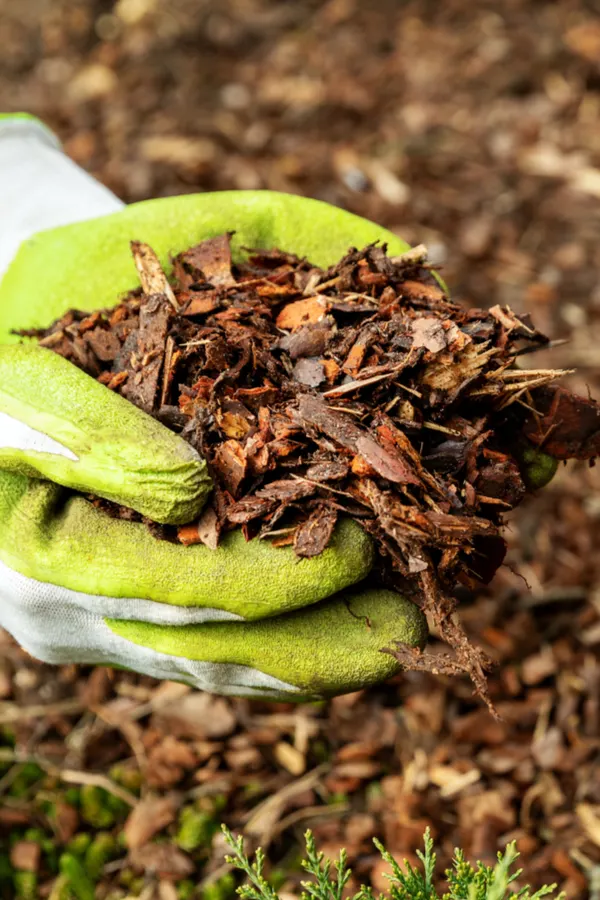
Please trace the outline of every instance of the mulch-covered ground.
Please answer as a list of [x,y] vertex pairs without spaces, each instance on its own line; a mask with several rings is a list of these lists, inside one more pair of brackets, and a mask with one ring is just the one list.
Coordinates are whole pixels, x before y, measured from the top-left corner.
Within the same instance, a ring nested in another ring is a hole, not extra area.
[[[600,67],[600,28],[591,2],[473,4],[342,0],[283,3],[249,0],[74,2],[63,0],[0,0],[0,95],[2,107],[36,112],[55,128],[71,155],[127,201],[188,191],[266,187],[325,199],[383,223],[413,243],[426,243],[457,298],[479,307],[510,304],[517,314],[530,310],[539,329],[569,343],[534,357],[536,366],[578,368],[569,386],[600,395]],[[192,881],[214,900],[230,891],[216,824],[222,819],[269,848],[277,882],[293,890],[303,830],[310,825],[326,851],[346,846],[358,877],[384,888],[383,869],[370,838],[379,835],[395,855],[412,857],[426,825],[431,826],[444,865],[456,843],[470,856],[490,859],[506,841],[516,838],[530,882],[557,881],[573,898],[587,897],[591,868],[600,862],[600,531],[599,470],[571,463],[537,499],[529,500],[512,518],[509,561],[486,592],[461,598],[462,619],[471,637],[499,662],[489,686],[503,720],[497,723],[473,696],[469,681],[410,673],[382,687],[317,706],[292,707],[224,700],[122,672],[39,666],[5,637],[0,647],[1,826],[17,869],[38,872],[39,896],[50,896],[59,854],[67,848],[97,874],[97,896],[184,897]]]

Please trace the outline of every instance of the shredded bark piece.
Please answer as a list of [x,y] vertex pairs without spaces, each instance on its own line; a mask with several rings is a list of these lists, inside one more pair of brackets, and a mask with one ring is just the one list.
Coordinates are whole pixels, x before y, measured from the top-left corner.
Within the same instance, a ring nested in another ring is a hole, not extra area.
[[[199,520],[176,530],[179,542],[216,548],[223,533],[240,526],[247,539],[270,539],[275,546],[293,545],[298,557],[315,557],[327,547],[339,515],[351,516],[373,537],[378,553],[375,575],[418,600],[441,638],[452,647],[453,657],[421,655],[400,647],[390,650],[405,667],[469,673],[478,694],[491,706],[485,682],[490,660],[468,640],[456,613],[455,587],[487,583],[502,563],[507,548],[501,532],[505,517],[526,495],[523,446],[532,445],[559,458],[593,459],[600,451],[600,406],[555,385],[561,370],[517,368],[517,358],[549,343],[526,316],[517,317],[509,308],[467,309],[451,301],[429,270],[423,246],[391,259],[378,244],[352,250],[326,272],[277,249],[250,251],[245,262],[232,263],[230,233],[208,239],[175,257],[171,282],[150,246],[134,241],[131,246],[141,284],[112,309],[88,314],[72,310],[47,329],[26,332],[176,431],[206,458],[215,484],[212,501]],[[96,498],[95,503],[110,514],[139,521],[138,515]],[[174,539],[174,531],[148,523],[156,537]]]
[[155,253],[149,245],[138,241],[131,241],[132,252],[144,294],[148,296],[157,295],[164,295],[177,312],[179,309],[179,305],[169,282]]
[[230,233],[206,240],[180,255],[183,266],[194,271],[197,276],[214,286],[227,287],[234,286],[236,282],[231,271]]
[[329,504],[323,503],[316,507],[311,514],[296,530],[294,538],[294,548],[297,556],[308,558],[320,555],[329,542],[338,516],[338,510]]
[[596,401],[576,395],[565,389],[555,385],[543,386],[531,392],[532,406],[535,411],[525,422],[524,434],[536,446],[558,459],[591,459],[600,455],[600,406]]

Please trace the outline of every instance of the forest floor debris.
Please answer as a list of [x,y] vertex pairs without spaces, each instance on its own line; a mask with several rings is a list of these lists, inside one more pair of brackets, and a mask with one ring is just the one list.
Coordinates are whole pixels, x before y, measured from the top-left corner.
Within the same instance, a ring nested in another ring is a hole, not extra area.
[[[566,342],[536,355],[536,365],[578,370],[565,381],[576,393],[598,395],[600,206],[593,192],[599,167],[597,55],[586,38],[597,27],[594,12],[583,1],[537,4],[516,0],[501,9],[452,0],[442,4],[298,0],[293,4],[259,4],[245,0],[211,0],[200,17],[196,0],[180,0],[175,4],[25,0],[3,6],[0,87],[6,110],[30,110],[55,129],[69,154],[128,203],[183,192],[262,188],[295,192],[334,203],[381,224],[411,243],[426,242],[455,296],[476,307],[510,306],[518,316],[529,310],[540,329]],[[283,799],[270,848],[274,883],[296,890],[305,828],[311,825],[323,850],[346,846],[359,877],[384,890],[384,866],[372,851],[371,836],[379,834],[395,857],[409,856],[420,844],[425,824],[432,825],[442,866],[449,864],[455,845],[489,862],[514,835],[529,882],[557,881],[573,900],[586,900],[600,852],[576,811],[577,804],[600,806],[597,772],[600,695],[600,538],[599,469],[570,463],[534,501],[524,503],[509,517],[507,562],[489,588],[460,598],[465,631],[501,664],[490,676],[490,692],[504,718],[495,723],[473,697],[468,680],[413,672],[391,684],[335,701],[320,709],[267,706],[186,692],[191,715],[187,732],[179,715],[178,768],[159,765],[172,724],[161,705],[181,688],[126,673],[85,667],[49,668],[29,658],[4,634],[0,648],[3,749],[51,758],[57,766],[120,778],[135,793],[180,794],[186,806],[209,806],[209,821],[224,819],[238,831],[269,793]],[[95,845],[97,897],[168,893],[163,879],[129,866],[121,835],[130,808],[120,808],[109,826],[90,821],[76,788],[23,763],[2,761],[0,844],[6,854],[10,839],[45,841],[36,877],[42,898],[56,884],[56,856],[73,840],[80,855]],[[208,828],[196,850],[183,849],[195,862],[193,880],[206,900],[233,900],[233,886],[223,862],[225,849]],[[302,795],[270,749],[282,740],[305,753],[307,772],[334,764]],[[104,721],[115,704],[140,735],[151,764],[135,756],[120,730]],[[119,845],[103,864],[97,841],[107,830]],[[149,841],[175,843],[179,825],[171,824]]]

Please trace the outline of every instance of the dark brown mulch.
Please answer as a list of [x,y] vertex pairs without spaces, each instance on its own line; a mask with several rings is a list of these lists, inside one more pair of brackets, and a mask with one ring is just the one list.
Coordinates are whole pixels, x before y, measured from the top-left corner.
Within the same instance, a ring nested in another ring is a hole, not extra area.
[[[493,712],[484,675],[492,660],[468,642],[456,613],[455,587],[489,584],[507,553],[502,531],[506,515],[525,498],[529,481],[522,461],[534,444],[563,458],[593,459],[600,454],[600,405],[555,384],[562,370],[520,368],[521,356],[546,348],[550,342],[525,315],[521,320],[508,308],[472,309],[452,302],[426,263],[427,249],[419,246],[393,258],[378,244],[349,252],[326,271],[279,249],[248,251],[248,260],[233,266],[229,233],[203,241],[175,257],[171,283],[150,246],[135,240],[130,245],[141,283],[113,308],[88,314],[72,309],[45,329],[25,332],[178,433],[205,458],[215,487],[200,520],[183,524],[176,533],[181,543],[217,545],[225,531],[241,526],[246,540],[267,539],[277,546],[293,546],[297,557],[317,557],[329,544],[339,515],[350,516],[372,535],[379,557],[372,577],[416,599],[455,654],[441,659],[395,642],[385,648],[408,670],[469,674],[478,693]],[[131,521],[132,510],[93,500],[108,512]],[[175,530],[149,523],[154,535],[175,539]]]
[[[128,201],[185,191],[261,187],[288,190],[334,202],[386,225],[412,243],[426,242],[457,297],[481,308],[509,304],[518,316],[529,311],[542,331],[570,341],[535,365],[578,369],[569,386],[598,395],[600,216],[598,204],[598,32],[593,3],[582,2],[474,4],[343,0],[273,4],[234,0],[164,4],[24,0],[16,6],[2,0],[0,90],[5,107],[32,110],[57,129],[69,153]],[[160,795],[208,781],[229,797],[225,819],[239,827],[266,795],[299,778],[300,766],[328,765],[277,808],[271,852],[274,859],[289,852],[308,823],[331,849],[345,842],[360,871],[382,884],[368,840],[375,830],[396,854],[413,853],[425,824],[432,824],[446,861],[454,843],[488,859],[514,833],[531,881],[557,880],[575,899],[587,896],[588,867],[600,861],[597,778],[599,600],[598,471],[570,464],[547,490],[512,516],[508,562],[487,592],[461,604],[470,636],[484,635],[488,651],[503,662],[490,687],[506,721],[497,725],[474,703],[468,682],[414,673],[394,685],[335,701],[326,709],[279,709],[211,699],[211,715],[193,710],[201,695],[187,701],[195,735],[180,735],[145,706],[174,689],[128,675],[39,667],[5,642],[0,677],[4,718],[18,716],[18,751],[39,753],[74,771],[107,773],[115,757],[150,767],[146,777]],[[4,782],[3,823],[46,823],[40,801],[12,800]],[[82,689],[90,690],[101,715],[65,711],[65,705],[29,713],[29,705],[63,703],[72,710]],[[126,712],[128,742],[105,719]],[[263,841],[271,819],[265,812],[253,829]],[[213,720],[221,723],[216,735],[203,736],[200,730]],[[223,858],[217,840],[209,857],[216,868]],[[322,821],[302,817],[315,805],[325,814]],[[63,809],[61,847],[68,833],[69,812]],[[103,876],[105,887],[119,879],[114,869]]]

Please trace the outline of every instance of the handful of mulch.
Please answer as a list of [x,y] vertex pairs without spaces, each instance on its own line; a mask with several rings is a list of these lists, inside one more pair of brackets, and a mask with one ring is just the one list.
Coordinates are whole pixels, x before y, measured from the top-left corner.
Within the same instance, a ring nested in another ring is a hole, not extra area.
[[[349,252],[337,265],[325,271],[277,249],[252,251],[244,264],[232,265],[229,234],[205,241],[176,257],[170,284],[150,246],[134,241],[131,246],[142,284],[112,309],[87,314],[72,310],[44,331],[26,332],[182,435],[207,461],[214,483],[214,493],[199,522],[175,529],[151,525],[157,536],[216,548],[223,532],[241,526],[247,539],[268,539],[277,546],[292,545],[300,558],[319,555],[327,545],[339,515],[349,515],[373,536],[378,552],[377,578],[418,601],[455,654],[431,657],[399,645],[391,651],[406,667],[470,674],[480,695],[487,699],[485,670],[491,665],[483,652],[470,644],[455,615],[454,588],[489,581],[504,559],[503,518],[531,489],[532,444],[555,458],[592,458],[600,452],[600,409],[594,402],[577,397],[552,383],[563,371],[519,368],[519,357],[550,343],[524,315],[519,318],[508,308],[467,309],[451,301],[426,263],[426,249],[420,246],[391,259],[378,244]],[[100,499],[93,501],[110,513],[131,519],[137,515]],[[542,470],[553,463],[539,453],[533,461]]]

